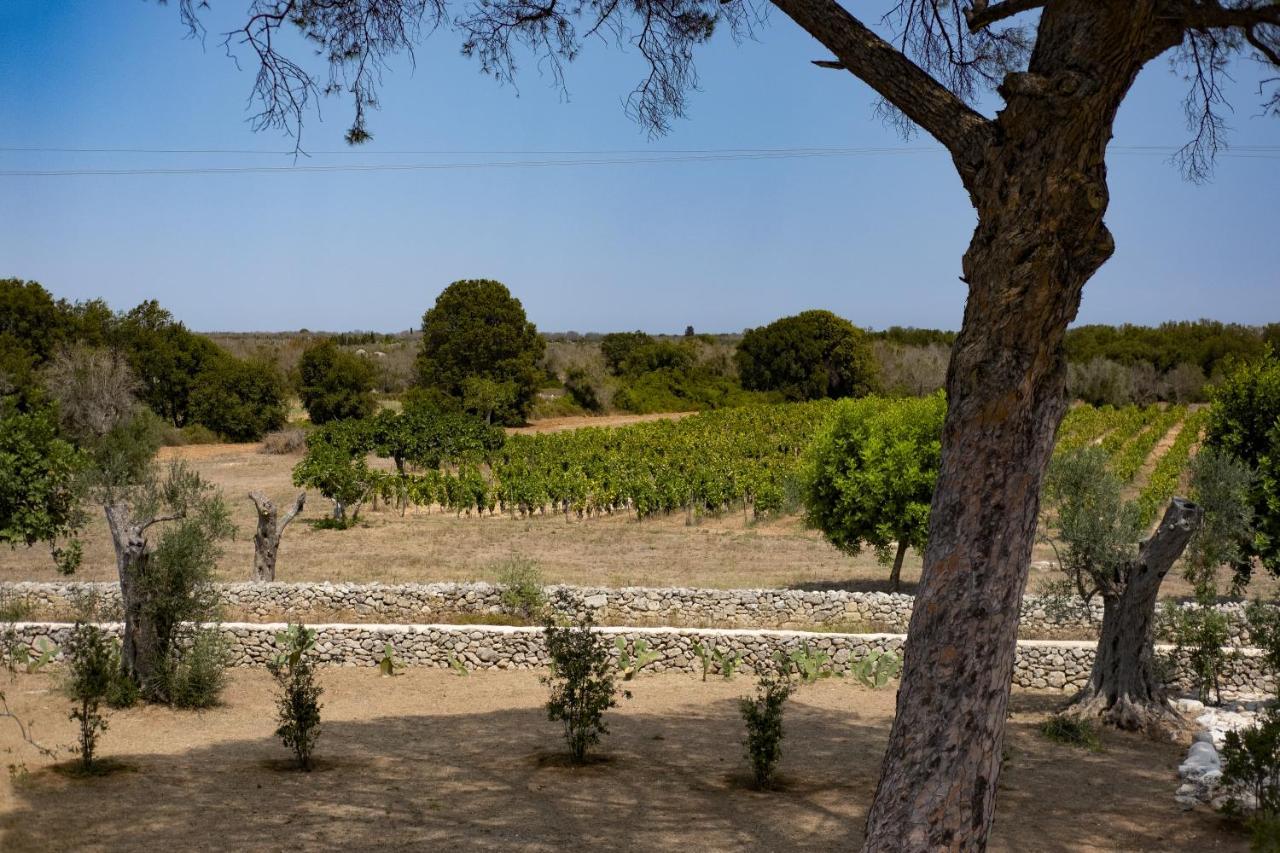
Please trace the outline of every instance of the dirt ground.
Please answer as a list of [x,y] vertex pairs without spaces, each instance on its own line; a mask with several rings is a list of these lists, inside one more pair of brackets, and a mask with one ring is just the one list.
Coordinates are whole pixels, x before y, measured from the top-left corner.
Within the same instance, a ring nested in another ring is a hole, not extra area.
[[[581,520],[557,515],[519,519],[508,517],[459,517],[434,510],[411,508],[404,518],[398,512],[365,506],[358,526],[347,531],[317,530],[306,522],[328,515],[330,504],[314,491],[302,516],[289,527],[282,541],[277,573],[280,580],[384,581],[495,580],[498,563],[517,554],[536,560],[548,582],[614,586],[782,587],[795,585],[882,584],[888,573],[870,554],[850,559],[793,517],[748,524],[739,513],[686,526],[684,515],[637,521],[632,514]],[[262,488],[280,505],[292,504],[291,470],[301,456],[260,454],[258,444],[239,445],[196,445],[162,450],[161,459],[183,459],[223,490],[238,530],[235,540],[226,543],[218,574],[225,580],[247,580],[250,574],[256,514],[246,492]],[[95,512],[85,538],[85,560],[76,577],[103,580],[115,578],[114,556],[105,521]],[[0,580],[54,579],[56,575],[46,549],[0,550]],[[911,582],[918,575],[919,559],[911,555],[904,576]]]
[[[548,582],[606,586],[676,586],[722,588],[777,587],[886,590],[888,570],[869,551],[852,558],[833,547],[795,515],[751,523],[739,513],[699,519],[689,527],[683,514],[639,521],[632,515],[578,519],[555,514],[524,519],[501,517],[460,517],[432,510],[412,509],[403,518],[395,510],[364,508],[359,526],[346,531],[316,530],[308,523],[328,514],[329,502],[312,492],[306,509],[284,534],[277,570],[279,580],[381,582],[496,580],[500,561],[518,555],[536,560]],[[246,493],[263,488],[280,506],[292,504],[291,470],[301,456],[261,454],[258,444],[188,446],[163,449],[160,459],[183,459],[223,490],[238,528],[236,540],[226,543],[218,577],[228,581],[250,579],[256,514]],[[85,560],[76,577],[88,580],[115,580],[114,554],[102,514],[94,512],[85,540]],[[0,549],[0,580],[51,580],[57,577],[47,549]],[[919,578],[920,557],[909,551],[903,570],[903,591],[911,592]],[[1170,575],[1161,592],[1167,596],[1189,596],[1191,588],[1180,576]],[[1028,590],[1034,592],[1055,573],[1033,566]],[[1052,550],[1038,546],[1034,560],[1052,559]]]
[[695,412],[672,412],[641,414],[619,414],[541,418],[524,427],[506,428],[509,434],[533,434],[564,431],[584,427],[613,427],[642,422],[683,418],[696,413]]
[[[9,721],[0,719],[0,749],[27,769],[0,782],[0,849],[8,851],[248,850],[434,850],[824,851],[857,849],[892,716],[893,690],[873,692],[835,680],[802,687],[787,708],[781,790],[767,793],[748,789],[736,699],[752,691],[751,679],[700,681],[692,675],[643,675],[629,684],[635,696],[610,713],[610,732],[600,750],[606,762],[579,769],[564,766],[558,726],[544,719],[545,691],[534,672],[490,672],[461,677],[449,672],[416,669],[389,680],[372,670],[326,669],[319,770],[308,775],[288,769],[287,752],[273,736],[272,686],[266,672],[236,671],[222,707],[199,713],[146,707],[114,713],[100,753],[127,766],[108,776],[78,779],[57,771],[19,742]],[[1051,743],[1035,730],[1059,696],[1015,692],[992,851],[1245,851],[1244,837],[1208,811],[1181,812],[1172,799],[1181,747],[1108,732],[1099,754]],[[40,674],[4,684],[14,711],[35,723],[37,737],[60,745],[74,739],[65,699],[53,691],[55,675]]]

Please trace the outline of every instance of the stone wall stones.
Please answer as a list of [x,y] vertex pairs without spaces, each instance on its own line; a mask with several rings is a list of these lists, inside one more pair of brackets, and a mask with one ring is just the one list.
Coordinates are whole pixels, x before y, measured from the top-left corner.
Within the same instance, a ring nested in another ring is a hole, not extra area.
[[[809,629],[852,633],[905,633],[910,618],[913,596],[878,592],[818,591],[775,589],[596,588],[580,586],[573,591],[601,624],[649,626]],[[379,584],[327,583],[232,583],[219,586],[225,605],[224,618],[247,621],[403,622],[413,623],[499,620],[503,613],[499,587],[486,583]],[[67,620],[75,618],[76,600],[95,594],[109,613],[120,606],[116,583],[23,583],[0,584],[0,592],[24,596],[36,606],[31,618]],[[1095,639],[1102,612],[1100,603],[1063,612],[1042,598],[1028,595],[1023,604],[1021,636],[1030,639]],[[1241,602],[1217,605],[1229,616],[1235,645],[1248,645]]]
[[[421,624],[368,624],[310,624],[317,633],[316,651],[324,665],[375,666],[383,654],[386,642],[392,644],[396,658],[407,666],[446,667],[460,664],[469,669],[529,669],[546,665],[546,655],[540,627]],[[809,632],[768,630],[607,627],[598,629],[610,639],[621,636],[630,643],[642,638],[660,657],[646,671],[701,672],[701,663],[693,644],[741,655],[742,670],[751,671],[780,652],[788,653],[806,645],[829,656],[838,671],[876,650],[900,654],[906,638],[900,634],[817,634]],[[1015,666],[1014,684],[1022,688],[1071,692],[1081,687],[1089,675],[1095,646],[1089,641],[1020,641]],[[260,666],[276,654],[275,635],[286,626],[282,623],[223,623],[220,627],[227,642],[233,666]],[[1260,694],[1272,688],[1258,651],[1243,650],[1229,665],[1225,682],[1235,694]],[[62,647],[72,625],[47,623],[17,623],[13,628],[17,642],[34,648],[42,641]],[[118,634],[122,627],[117,623],[106,623],[106,628]],[[1178,666],[1184,679],[1186,667]]]

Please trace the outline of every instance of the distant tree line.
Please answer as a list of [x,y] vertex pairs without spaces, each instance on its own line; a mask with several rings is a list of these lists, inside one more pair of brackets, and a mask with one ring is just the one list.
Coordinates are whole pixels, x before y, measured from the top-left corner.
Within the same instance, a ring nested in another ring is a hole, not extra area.
[[0,379],[25,407],[33,407],[52,394],[73,408],[81,395],[67,393],[67,384],[85,379],[89,365],[101,363],[105,357],[118,357],[121,369],[112,374],[135,396],[174,430],[198,425],[233,441],[253,440],[285,423],[285,380],[273,363],[265,359],[236,359],[204,336],[190,331],[154,300],[145,301],[129,311],[115,312],[101,299],[74,303],[55,299],[37,282],[0,279]]

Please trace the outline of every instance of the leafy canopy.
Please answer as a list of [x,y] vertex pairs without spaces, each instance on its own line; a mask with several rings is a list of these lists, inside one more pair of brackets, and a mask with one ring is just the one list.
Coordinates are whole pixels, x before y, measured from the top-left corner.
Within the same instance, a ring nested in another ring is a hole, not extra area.
[[865,543],[871,545],[884,563],[892,559],[892,546],[901,542],[921,551],[926,543],[929,511],[940,464],[942,426],[946,401],[941,393],[926,398],[912,399],[864,398],[841,403],[809,449],[804,486],[807,523],[821,530],[829,541],[848,553],[857,554]]
[[1135,555],[1143,530],[1138,503],[1123,499],[1121,482],[1107,466],[1108,456],[1101,447],[1090,445],[1056,456],[1052,461],[1045,482],[1045,494],[1052,542],[1057,546],[1058,563],[1070,586],[1069,592],[1076,592],[1086,601],[1096,594],[1119,595],[1125,574],[1125,568]]
[[[0,543],[31,546],[39,542],[48,543],[60,570],[69,574],[77,565],[80,551],[73,537],[85,522],[78,482],[86,461],[84,454],[59,437],[56,416],[51,407],[25,413],[17,411],[9,401],[0,400]],[[59,541],[72,537],[72,543],[65,549],[58,545]]]
[[545,342],[527,317],[522,305],[501,282],[481,279],[457,281],[447,286],[423,317],[421,347],[416,363],[419,383],[423,388],[434,389],[467,403],[469,408],[498,424],[521,424],[530,410],[543,372],[538,368],[545,351]]
[[[1212,402],[1206,440],[1207,446],[1219,449],[1253,469],[1256,476],[1251,489],[1254,515],[1254,534],[1245,546],[1245,557],[1258,557],[1263,566],[1273,574],[1280,574],[1280,358],[1270,352],[1266,358],[1249,363],[1238,364],[1217,388]],[[1237,564],[1246,574],[1250,562],[1246,559]]]
[[766,326],[748,330],[739,344],[735,355],[743,387],[749,390],[780,391],[787,400],[795,401],[867,395],[878,387],[877,368],[867,334],[829,311],[815,310],[777,320]]
[[191,407],[193,419],[232,441],[257,441],[267,432],[278,429],[284,425],[287,419],[284,381],[274,364],[264,360],[240,360],[227,357],[219,359],[202,374],[200,384],[192,394]]
[[301,356],[298,367],[298,388],[300,396],[312,422],[318,426],[336,420],[368,417],[377,406],[373,397],[374,369],[366,360],[355,354],[342,350],[330,339],[324,339],[308,347]]

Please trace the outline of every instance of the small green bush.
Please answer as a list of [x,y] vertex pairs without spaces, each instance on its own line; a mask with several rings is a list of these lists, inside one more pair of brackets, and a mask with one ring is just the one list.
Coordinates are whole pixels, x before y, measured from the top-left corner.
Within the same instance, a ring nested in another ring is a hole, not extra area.
[[278,727],[275,733],[294,753],[299,769],[309,772],[312,768],[314,748],[320,732],[320,711],[322,707],[318,700],[323,691],[315,682],[312,652],[315,642],[316,633],[300,624],[290,626],[275,637],[281,652],[267,665],[280,690],[277,700]]
[[225,357],[213,360],[197,377],[190,399],[192,420],[227,440],[243,442],[259,440],[265,432],[278,429],[285,424],[287,416],[284,378],[274,363],[263,359],[243,360]]
[[367,360],[353,353],[341,349],[330,339],[322,339],[308,346],[301,356],[297,368],[297,388],[303,405],[306,409],[313,424],[319,425],[338,420],[366,418],[374,413],[377,405],[373,395],[375,370]]
[[1229,794],[1228,810],[1241,811],[1245,805],[1240,798],[1247,795],[1252,801],[1256,817],[1273,820],[1280,818],[1280,712],[1273,708],[1264,714],[1255,726],[1237,731],[1227,731],[1221,752],[1222,764],[1222,784]]
[[123,709],[133,707],[141,700],[141,688],[122,669],[119,662],[119,651],[117,647],[116,652],[116,661],[113,667],[113,676],[104,699],[107,705],[114,709]]
[[1055,714],[1047,719],[1040,727],[1041,733],[1049,739],[1057,743],[1086,749],[1095,752],[1101,751],[1101,741],[1096,727],[1088,721],[1061,714]]
[[118,667],[118,659],[112,642],[98,626],[79,622],[74,627],[65,649],[68,666],[68,674],[65,691],[74,704],[69,718],[77,723],[79,728],[77,748],[81,769],[86,772],[94,769],[94,759],[98,738],[108,725],[106,717],[100,711],[101,704],[107,696]]
[[830,677],[835,674],[831,666],[831,656],[819,648],[812,648],[806,640],[800,648],[792,651],[787,659],[793,670],[800,678],[803,683],[814,683],[820,679]]
[[513,557],[497,566],[498,585],[501,589],[500,599],[505,610],[510,614],[526,620],[535,620],[540,616],[546,604],[546,598],[543,590],[544,580],[536,562],[522,557]]
[[390,642],[386,642],[384,646],[383,656],[379,659],[378,664],[379,670],[381,675],[387,677],[395,677],[397,667],[401,666],[401,662],[395,656],[395,652],[394,645]]
[[1166,633],[1175,644],[1175,653],[1180,657],[1184,656],[1190,667],[1200,701],[1217,705],[1221,699],[1220,686],[1221,676],[1228,662],[1234,655],[1224,648],[1230,639],[1230,623],[1225,614],[1215,608],[1210,597],[1200,596],[1199,607],[1184,607],[1174,602],[1166,602],[1161,615]]
[[180,428],[169,426],[163,427],[160,434],[161,442],[164,446],[180,446],[221,443],[222,440],[217,433],[205,425],[198,423],[193,423]]
[[[544,633],[550,664],[550,674],[542,679],[551,692],[546,707],[549,720],[561,722],[572,762],[578,764],[585,762],[589,748],[597,744],[608,729],[603,717],[605,711],[617,705],[616,674],[608,643],[595,629],[590,613],[581,610],[574,623],[562,625],[548,618]],[[571,612],[576,608],[566,592],[561,589],[555,607],[562,612]]]
[[774,784],[776,767],[781,757],[783,736],[783,708],[793,689],[791,674],[792,665],[790,660],[781,657],[774,666],[765,668],[759,675],[756,696],[740,699],[740,711],[746,726],[745,746],[755,785],[762,789],[769,789]]
[[0,589],[0,654],[10,672],[15,672],[19,665],[25,666],[29,655],[16,630],[16,623],[27,620],[32,612],[31,601],[26,597]]
[[618,652],[618,668],[622,675],[624,681],[632,680],[642,669],[652,663],[661,659],[662,655],[650,649],[647,642],[642,639],[636,639],[629,649],[626,639],[622,637],[617,637],[614,642]]
[[214,628],[199,630],[194,636],[190,646],[173,655],[167,672],[166,692],[172,705],[184,709],[203,709],[217,705],[227,680],[228,652],[219,632]]
[[1246,820],[1246,825],[1250,833],[1251,845],[1250,849],[1255,853],[1277,853],[1280,849],[1280,818],[1273,815],[1255,815]]
[[849,667],[849,672],[858,682],[869,689],[881,689],[901,671],[901,660],[891,652],[873,651]]

